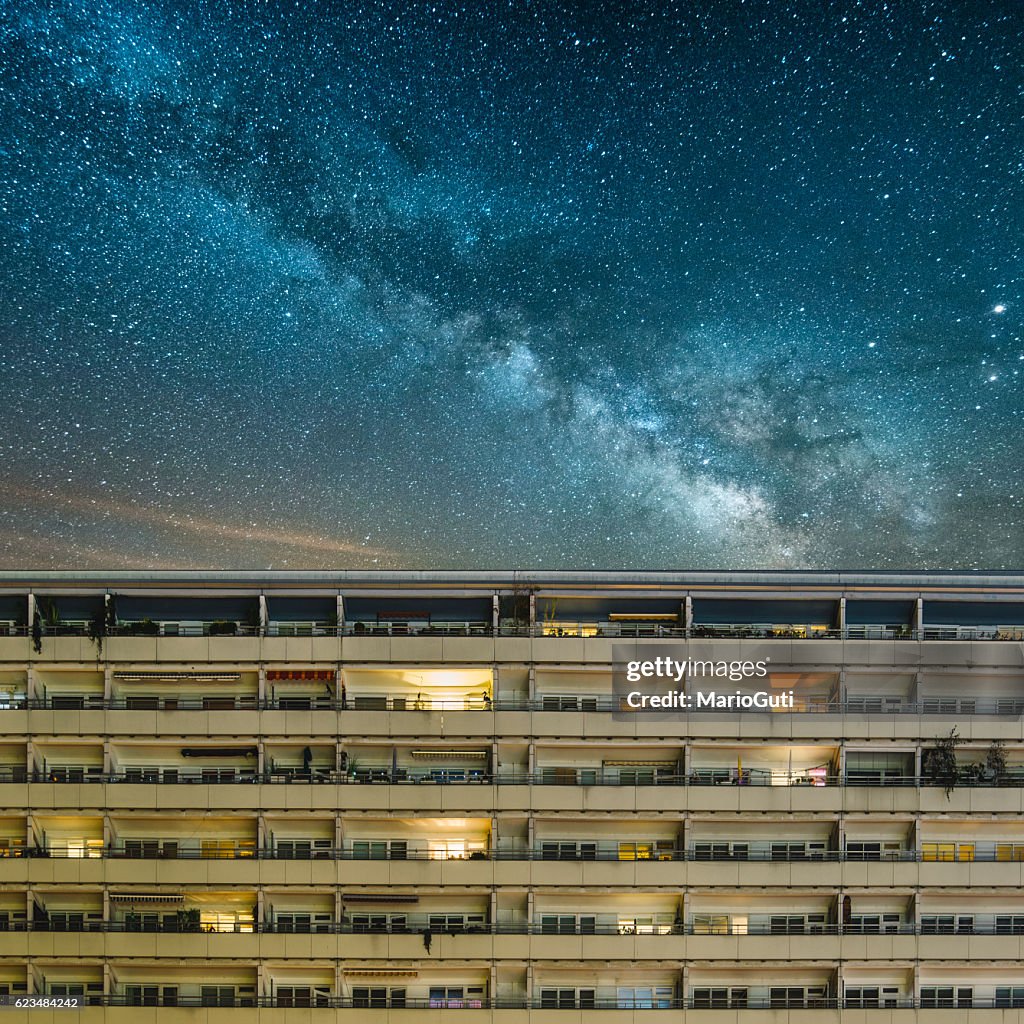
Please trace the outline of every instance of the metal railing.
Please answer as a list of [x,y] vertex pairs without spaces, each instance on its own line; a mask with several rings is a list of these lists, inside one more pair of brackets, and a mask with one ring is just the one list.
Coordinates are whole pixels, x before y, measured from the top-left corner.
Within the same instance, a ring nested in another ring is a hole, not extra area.
[[[208,999],[197,996],[162,996],[94,995],[79,998],[84,1004],[108,1006],[286,1008],[298,1007],[320,1009],[383,1009],[402,1010],[445,1009],[488,1010],[501,1009],[524,1010],[536,1009],[551,1010],[725,1010],[732,1011],[782,1009],[882,1009],[1017,1008],[1024,1007],[1024,1000],[994,997],[921,999],[912,997],[846,998],[814,996],[788,999],[751,996],[741,1001],[720,1001],[698,997],[649,999],[639,996],[630,1000],[617,997],[597,997],[570,1001],[540,998],[458,998],[390,996],[386,997],[316,996],[308,999],[289,996],[260,996]],[[10,997],[13,1006],[16,999],[43,1000],[51,997],[33,996]]]
[[108,772],[60,767],[32,771],[16,766],[0,766],[0,783],[172,785],[388,785],[407,786],[466,785],[474,786],[491,785],[646,788],[659,786],[692,787],[730,786],[785,789],[793,787],[808,788],[862,787],[875,788],[1024,788],[1024,774],[1014,773],[991,778],[980,774],[965,774],[952,781],[928,776],[840,776],[836,775],[804,776],[780,770],[736,769],[695,769],[689,774],[637,775],[625,777],[619,772],[596,769],[561,769],[558,774],[505,771],[494,773],[481,769],[448,768],[419,771],[409,768],[368,768],[344,771],[318,768],[258,771],[242,769],[180,769],[176,767],[155,767],[150,769]]
[[726,937],[899,935],[904,936],[1024,936],[1024,924],[1000,925],[994,920],[976,921],[972,926],[954,925],[946,927],[906,922],[876,926],[833,922],[778,925],[767,922],[749,922],[740,927],[711,927],[693,922],[634,926],[611,923],[580,924],[553,926],[536,923],[477,923],[436,925],[423,918],[410,918],[405,922],[388,922],[366,925],[349,921],[316,922],[301,924],[273,921],[237,923],[232,927],[147,920],[63,921],[39,920],[0,923],[0,932],[100,933],[215,934],[366,934],[455,936],[460,935],[614,936],[662,938],[676,936]]
[[[231,850],[206,850],[178,845],[180,838],[169,836],[144,840],[146,846],[127,849],[122,844],[86,850],[57,847],[31,847],[8,849],[0,859],[25,857],[38,858],[94,859],[277,860],[437,861],[442,862],[489,860],[561,862],[566,863],[610,862],[634,865],[639,862],[760,862],[808,864],[826,862],[880,862],[969,863],[974,862],[1024,864],[1024,844],[1002,843],[997,845],[1013,847],[1013,852],[975,847],[970,853],[959,856],[912,849],[877,853],[828,849],[824,850],[772,849],[768,840],[763,848],[754,847],[754,841],[734,840],[733,844],[745,844],[747,849],[726,851],[671,848],[654,848],[657,841],[633,840],[598,842],[571,840],[549,840],[564,845],[562,850],[513,848],[477,850],[455,855],[411,847],[361,851],[352,849],[314,848],[309,852],[244,846]],[[653,847],[649,850],[623,854],[619,848],[622,844]],[[563,848],[574,842],[594,848],[570,852]],[[383,845],[393,841],[382,838],[366,841]],[[724,845],[729,840],[715,840]]]
[[[328,623],[298,624],[272,620],[265,628],[241,621],[215,620],[196,623],[153,621],[123,622],[105,629],[104,638],[121,636],[136,637],[207,638],[230,637],[333,637],[337,636],[394,637],[522,637],[642,639],[650,638],[687,639],[950,641],[993,641],[1024,642],[1024,624],[975,625],[927,625],[923,627],[877,624],[834,626],[812,624],[744,623],[695,623],[688,628],[680,624],[602,621],[577,622],[552,620],[518,625],[503,624],[495,628],[491,622],[479,620],[421,621],[355,620],[339,626]],[[73,636],[91,639],[87,623],[63,623],[41,626],[41,638]],[[0,626],[0,637],[30,637],[32,630],[22,625]]]
[[[600,713],[667,714],[658,709],[633,709],[626,706],[622,698],[606,694],[592,695],[544,695],[533,698],[503,698],[496,700],[479,697],[419,700],[387,694],[337,697],[281,697],[259,700],[256,696],[156,697],[104,697],[94,694],[0,699],[0,711],[50,710],[173,711],[246,711],[413,712],[423,713],[461,711],[486,712]],[[689,716],[780,714],[963,716],[1021,717],[1024,713],[1024,698],[922,698],[918,699],[849,697],[845,700],[821,699],[798,699],[793,708],[782,712],[764,708],[730,708],[727,712],[713,708],[694,708],[676,713],[681,720]]]

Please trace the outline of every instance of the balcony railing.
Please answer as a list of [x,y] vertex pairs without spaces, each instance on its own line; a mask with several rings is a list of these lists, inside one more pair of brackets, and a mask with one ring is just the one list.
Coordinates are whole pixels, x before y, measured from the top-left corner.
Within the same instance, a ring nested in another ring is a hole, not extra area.
[[[800,849],[798,843],[780,844],[774,849],[768,840],[757,846],[754,841],[738,840],[731,842],[731,849],[681,849],[664,845],[659,841],[548,841],[535,849],[507,848],[452,853],[425,848],[401,847],[386,839],[372,840],[373,850],[314,848],[308,853],[249,847],[209,850],[181,846],[175,837],[143,841],[140,846],[126,849],[122,844],[88,851],[58,847],[33,847],[9,851],[9,856],[77,859],[98,857],[118,859],[169,859],[362,860],[466,861],[483,860],[634,863],[641,862],[672,861],[708,862],[713,861],[800,863],[825,862],[894,862],[958,863],[981,862],[1021,863],[1024,859],[1024,844],[1000,843],[1012,852],[996,849],[997,844],[973,844],[971,852],[946,855],[941,851],[904,850],[875,852]],[[725,840],[708,846],[729,846]],[[623,852],[622,845],[636,848]]]
[[[843,628],[819,624],[737,623],[695,623],[688,628],[678,624],[602,621],[552,621],[494,627],[491,622],[466,620],[432,622],[359,620],[336,626],[329,623],[302,624],[272,621],[264,628],[246,622],[218,620],[198,623],[187,623],[141,620],[108,627],[105,636],[164,637],[352,636],[423,637],[465,636],[482,637],[641,638],[696,639],[944,641],[1024,641],[1024,624],[976,625],[926,625],[921,628],[899,625],[849,625]],[[86,623],[71,622],[43,626],[42,637],[90,635]],[[25,637],[32,631],[23,625],[0,627],[0,636]]]
[[585,935],[662,938],[668,936],[697,935],[704,937],[799,935],[855,936],[866,935],[954,936],[1024,936],[1024,919],[1002,924],[994,915],[976,916],[971,924],[955,922],[948,925],[907,922],[868,925],[832,922],[820,923],[778,923],[750,921],[742,925],[724,924],[720,926],[678,922],[650,925],[607,922],[560,924],[556,926],[536,922],[440,924],[432,922],[425,915],[411,916],[405,921],[389,921],[367,924],[350,921],[320,921],[305,923],[271,921],[210,925],[192,925],[157,920],[61,921],[41,920],[0,923],[0,932],[111,933],[138,932],[176,934],[367,934],[422,935],[425,931],[435,935]]
[[[598,713],[625,712],[640,715],[665,711],[627,708],[623,699],[606,694],[584,695],[545,695],[534,698],[504,698],[497,701],[482,697],[420,700],[389,694],[336,697],[280,697],[261,700],[254,696],[158,697],[131,697],[117,696],[107,699],[98,694],[69,694],[30,698],[5,698],[0,701],[0,715],[4,710],[219,711],[379,711],[433,713],[457,711],[494,712]],[[798,699],[794,707],[783,712],[762,708],[730,708],[728,715],[828,714],[839,715],[983,716],[1020,718],[1024,713],[1024,698],[924,698],[909,700],[898,697],[848,697],[845,701],[822,698]],[[678,717],[723,714],[719,708],[693,708]]]
[[[694,769],[689,775],[673,773],[656,775],[632,774],[599,769],[560,769],[556,774],[542,769],[534,773],[505,770],[494,774],[485,769],[439,768],[426,770],[380,767],[341,771],[322,768],[257,771],[243,768],[189,769],[166,767],[105,773],[98,769],[60,767],[31,771],[15,766],[0,769],[0,783],[179,785],[385,785],[412,786],[461,785],[565,786],[574,787],[687,787],[734,786],[760,788],[833,788],[837,787],[900,788],[950,788],[950,781],[929,776],[872,774],[839,776],[834,774],[807,776],[780,769]],[[957,789],[1023,788],[1024,773],[1014,772],[994,777],[964,772],[951,786]]]
[[628,1000],[617,997],[556,1001],[539,998],[473,998],[385,996],[355,997],[317,996],[308,1000],[282,996],[240,997],[210,1001],[198,996],[133,996],[115,994],[87,996],[88,1005],[114,1006],[201,1007],[248,1007],[271,1008],[308,1007],[316,1009],[384,1009],[401,1010],[446,1009],[489,1010],[500,1009],[523,1010],[585,1010],[725,1010],[732,1011],[782,1009],[889,1009],[1008,1008],[1024,1006],[1024,999],[992,997],[956,997],[949,1000],[906,997],[855,998],[841,999],[829,996],[810,996],[803,999],[747,996],[742,1002],[699,998],[648,998],[641,996]]

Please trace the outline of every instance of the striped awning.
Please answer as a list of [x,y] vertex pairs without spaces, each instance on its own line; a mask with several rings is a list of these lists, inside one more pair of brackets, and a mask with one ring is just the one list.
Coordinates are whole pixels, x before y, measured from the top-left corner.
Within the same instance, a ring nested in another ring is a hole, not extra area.
[[109,897],[112,902],[148,903],[179,903],[184,901],[184,895],[179,893],[111,893]]
[[433,749],[429,750],[411,750],[411,756],[415,758],[441,760],[480,760],[487,759],[489,755],[487,751],[479,750],[450,750]]
[[267,670],[266,679],[273,682],[290,681],[307,681],[330,682],[335,680],[335,670],[309,669],[294,669],[292,670]]
[[237,682],[240,678],[240,673],[218,672],[176,672],[172,673],[159,671],[147,672],[115,672],[113,677],[123,682],[177,682],[181,681],[196,682]]

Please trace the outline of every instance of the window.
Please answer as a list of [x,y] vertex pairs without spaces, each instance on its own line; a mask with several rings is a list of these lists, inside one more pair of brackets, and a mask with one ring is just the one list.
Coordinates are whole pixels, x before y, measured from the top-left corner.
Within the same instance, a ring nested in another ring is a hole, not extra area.
[[353,842],[353,859],[387,859],[402,860],[407,859],[408,850],[406,841],[367,840]]
[[769,1005],[773,1008],[819,1008],[825,1005],[825,989],[821,987],[809,988],[805,989],[801,987],[771,987],[769,991]]
[[235,1005],[236,990],[234,986],[201,986],[201,1005],[205,1007],[229,1007]]
[[450,1008],[461,1009],[466,1005],[465,996],[465,991],[463,987],[430,987],[429,992],[429,1008]]
[[995,919],[995,930],[996,934],[1024,934],[1024,915],[997,915]]
[[618,845],[618,858],[620,861],[627,860],[648,860],[653,859],[653,844],[648,842],[620,842]]
[[279,986],[277,990],[276,1006],[281,1007],[300,1007],[327,1006],[329,1002],[329,990],[321,988],[313,988],[309,986]]
[[693,934],[730,934],[730,919],[728,915],[696,914],[693,918]]
[[618,987],[616,991],[616,1004],[618,1008],[631,1009],[671,1009],[673,1002],[673,990],[671,986],[659,987]]
[[845,1004],[847,1008],[878,1008],[880,1004],[880,993],[878,987],[851,987],[847,986],[845,992]]
[[575,934],[576,928],[576,919],[575,915],[544,915],[541,919],[541,930],[543,934]]
[[692,993],[693,1009],[746,1008],[748,1001],[748,990],[744,988],[693,988]]
[[938,986],[923,986],[920,991],[920,1004],[922,1008],[968,1008],[972,1006],[973,1000],[973,989],[968,987]]
[[[995,1006],[1003,1008],[1019,1008],[1024,1007],[1024,987],[997,987],[995,991]],[[960,991],[971,991],[969,990],[957,990]]]
[[157,985],[149,986],[129,985],[125,987],[125,996],[127,1005],[136,1006],[155,1006],[159,1005],[159,989]]
[[921,861],[973,861],[975,857],[975,843],[930,842],[921,844]]
[[200,850],[202,859],[230,859],[246,857],[251,857],[255,855],[255,842],[247,840],[223,839],[202,839]]
[[896,841],[847,841],[846,846],[846,856],[848,860],[869,860],[898,859],[901,851],[901,844]]
[[772,915],[768,922],[770,934],[823,934],[825,917],[823,913],[813,915]]
[[1024,860],[1024,844],[1002,843],[997,843],[995,849],[995,859],[998,861],[1020,861]]
[[541,859],[546,860],[596,860],[597,854],[596,843],[588,842],[574,842],[570,841],[562,842],[547,841],[541,844]]
[[383,987],[354,987],[352,990],[353,1008],[385,1008],[388,1004],[388,989]]
[[851,915],[848,921],[844,924],[844,929],[847,933],[858,934],[893,934],[898,933],[901,921],[899,913],[889,913],[887,914],[865,914]]
[[559,989],[549,988],[541,990],[541,1008],[548,1009],[575,1009],[577,996],[576,990],[572,988],[565,988]]
[[717,843],[694,843],[693,854],[695,860],[747,860],[749,856],[749,844],[745,843],[715,842]]

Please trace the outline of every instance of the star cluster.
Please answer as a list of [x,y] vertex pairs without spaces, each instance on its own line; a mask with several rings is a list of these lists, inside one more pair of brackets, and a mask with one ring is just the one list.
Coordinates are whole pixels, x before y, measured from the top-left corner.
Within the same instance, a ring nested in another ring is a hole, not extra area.
[[750,0],[704,4],[358,2],[335,4],[15,0],[0,15],[0,565],[54,566],[754,568],[1017,567],[1024,563],[1024,285],[1023,20],[1015,3]]

